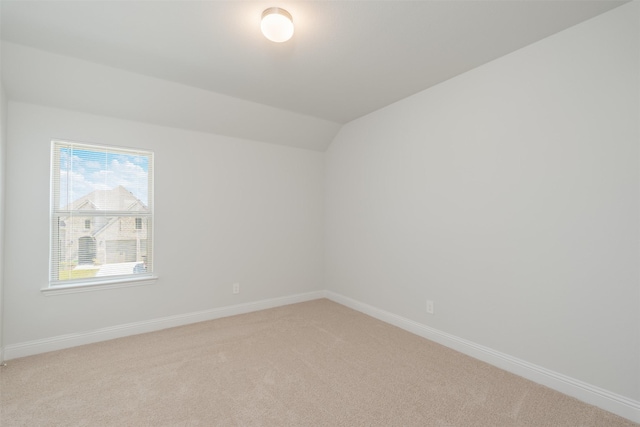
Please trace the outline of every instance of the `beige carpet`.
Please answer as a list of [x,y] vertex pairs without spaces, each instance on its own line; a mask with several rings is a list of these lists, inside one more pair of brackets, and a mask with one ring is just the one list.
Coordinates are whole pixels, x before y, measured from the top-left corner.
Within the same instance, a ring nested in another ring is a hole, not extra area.
[[420,426],[608,426],[638,426],[631,422],[486,364],[327,300],[319,300],[293,305],[13,360],[0,370],[0,426]]

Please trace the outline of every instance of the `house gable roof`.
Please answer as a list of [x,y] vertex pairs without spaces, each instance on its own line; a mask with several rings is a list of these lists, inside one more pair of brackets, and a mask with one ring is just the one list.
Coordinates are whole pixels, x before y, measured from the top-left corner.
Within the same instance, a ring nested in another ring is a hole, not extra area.
[[148,207],[125,188],[121,185],[109,190],[96,190],[80,198],[63,208],[63,210],[122,211],[148,211]]

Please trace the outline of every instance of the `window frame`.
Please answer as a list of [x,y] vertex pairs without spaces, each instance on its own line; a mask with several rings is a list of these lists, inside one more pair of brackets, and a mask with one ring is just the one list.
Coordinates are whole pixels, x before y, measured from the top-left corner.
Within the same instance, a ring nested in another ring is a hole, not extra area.
[[[154,151],[121,147],[110,145],[103,145],[75,142],[53,138],[51,142],[50,209],[49,279],[48,287],[41,289],[45,294],[73,293],[130,286],[136,286],[154,283],[157,279],[153,267],[154,225]],[[106,153],[143,156],[147,157],[148,165],[147,169],[148,195],[146,211],[98,210],[64,209],[60,206],[61,176],[61,151],[66,147],[73,149],[85,150]],[[146,252],[145,256],[146,272],[138,273],[76,279],[59,280],[61,246],[59,221],[74,216],[88,218],[92,225],[96,217],[115,218],[141,218],[141,222],[146,228]]]

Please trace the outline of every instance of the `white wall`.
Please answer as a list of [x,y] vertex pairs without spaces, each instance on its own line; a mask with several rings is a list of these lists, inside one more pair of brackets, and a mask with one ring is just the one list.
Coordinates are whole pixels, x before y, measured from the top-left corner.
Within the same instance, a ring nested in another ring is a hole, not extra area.
[[7,109],[7,103],[4,88],[4,82],[2,72],[2,49],[0,46],[0,363],[3,363],[4,359],[4,296],[4,258],[5,254],[4,235],[5,189],[5,155],[6,151]]
[[4,217],[5,203],[4,199],[5,189],[5,167],[6,138],[7,106],[4,88],[0,77],[0,364],[4,359],[4,341],[3,326],[4,300],[3,296],[4,282],[4,258],[5,254],[4,241]]
[[[343,126],[326,155],[326,287],[345,296],[631,399],[640,400],[639,171],[639,2],[633,2]],[[426,299],[435,301],[435,315],[425,313]]]
[[[5,288],[5,346],[181,314],[323,289],[323,153],[182,130],[10,101],[8,109],[8,132],[6,173]],[[44,296],[40,290],[48,285],[50,142],[52,138],[154,150],[155,156],[155,265],[159,280],[155,285],[51,296]],[[240,282],[241,294],[233,295],[231,291],[233,282]]]

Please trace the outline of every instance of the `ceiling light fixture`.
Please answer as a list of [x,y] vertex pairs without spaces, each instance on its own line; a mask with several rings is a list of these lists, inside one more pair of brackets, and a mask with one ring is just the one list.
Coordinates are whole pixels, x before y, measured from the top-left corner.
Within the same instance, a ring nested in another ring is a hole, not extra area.
[[284,42],[290,39],[294,32],[294,27],[292,17],[289,12],[281,8],[276,7],[272,7],[265,10],[262,14],[261,28],[262,32],[266,38],[274,42]]

